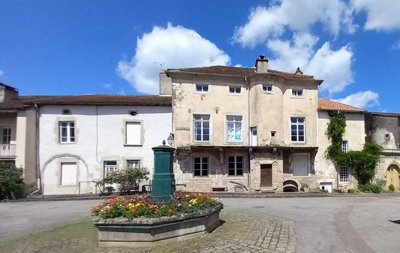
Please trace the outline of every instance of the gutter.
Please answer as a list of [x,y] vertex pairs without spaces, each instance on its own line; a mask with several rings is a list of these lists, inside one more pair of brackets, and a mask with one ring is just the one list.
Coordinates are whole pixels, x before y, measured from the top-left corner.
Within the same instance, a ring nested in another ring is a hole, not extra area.
[[39,158],[40,160],[39,150],[40,146],[39,137],[40,130],[39,132],[39,123],[40,117],[39,108],[37,104],[34,104],[34,106],[36,113],[36,130],[35,128],[36,135],[35,142],[35,146],[36,152],[35,150],[36,156],[36,167],[37,185],[37,189],[28,195],[29,197],[36,193],[40,192],[41,190],[41,180],[40,163]]
[[251,133],[250,120],[251,116],[250,109],[250,85],[248,81],[247,76],[244,77],[245,82],[248,86],[248,101],[247,99],[248,107],[248,129],[247,133],[248,137],[248,151],[247,149],[248,155],[248,191],[252,190],[250,186],[251,182],[250,178],[251,174],[251,169],[250,152],[250,143]]

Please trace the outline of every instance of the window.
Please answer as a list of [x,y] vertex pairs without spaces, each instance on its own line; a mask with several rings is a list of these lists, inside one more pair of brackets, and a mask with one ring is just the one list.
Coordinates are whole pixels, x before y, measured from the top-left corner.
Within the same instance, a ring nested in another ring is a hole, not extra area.
[[227,133],[226,138],[227,142],[242,142],[242,116],[227,116],[227,122],[226,120],[227,126]]
[[208,91],[208,84],[196,84],[196,91],[199,92],[207,93]]
[[348,141],[343,140],[342,143],[342,152],[347,153],[348,151]]
[[291,141],[294,142],[304,142],[305,140],[305,118],[303,117],[291,117]]
[[128,160],[126,161],[127,163],[127,168],[130,169],[136,169],[140,168],[140,160]]
[[126,122],[126,145],[140,145],[142,144],[141,139],[142,141],[141,130],[142,130],[141,123],[139,122]]
[[243,156],[229,156],[228,159],[228,175],[233,176],[239,176],[243,175],[243,166],[244,162],[243,160]]
[[195,157],[194,160],[194,176],[208,176],[208,158],[206,157]]
[[2,133],[2,144],[10,144],[11,140],[11,128],[3,128]]
[[339,182],[342,183],[347,183],[348,181],[348,167],[342,166],[339,169]]
[[115,161],[104,161],[104,176],[106,177],[115,172],[118,171],[117,164],[117,162]]
[[232,94],[240,94],[241,92],[241,87],[233,86],[229,86],[229,92]]
[[63,121],[59,122],[59,134],[60,140],[59,138],[60,143],[74,143],[75,141],[75,125],[73,121]]
[[72,186],[77,184],[77,164],[72,162],[64,162],[66,163],[61,163],[61,185],[68,186]]
[[292,96],[299,97],[303,96],[303,89],[297,88],[293,88],[292,91]]
[[266,93],[271,93],[272,91],[272,85],[268,84],[263,84],[262,87],[262,91]]
[[203,141],[208,142],[210,139],[210,115],[193,115],[194,121],[194,140],[197,141]]

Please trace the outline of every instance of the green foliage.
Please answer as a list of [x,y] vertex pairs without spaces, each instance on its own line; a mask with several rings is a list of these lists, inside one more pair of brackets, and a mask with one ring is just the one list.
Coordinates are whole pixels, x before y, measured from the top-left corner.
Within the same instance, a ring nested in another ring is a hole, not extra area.
[[1,163],[0,166],[0,200],[5,199],[14,199],[24,197],[24,185],[22,175],[22,169],[16,168],[14,165],[5,163]]
[[144,168],[141,168],[137,169],[125,169],[120,172],[115,172],[108,176],[97,182],[97,185],[113,184],[115,183],[119,185],[119,192],[123,194],[129,193],[132,190],[136,189],[138,186],[141,180],[146,180],[148,179],[147,175],[150,173]]
[[393,184],[390,184],[388,187],[388,188],[390,192],[394,192],[395,190],[395,188]]
[[382,190],[384,190],[382,185],[381,184],[367,183],[365,184],[359,186],[359,187],[362,192],[367,192],[380,193],[384,191]]
[[382,148],[381,146],[375,143],[366,143],[362,151],[352,151],[345,153],[343,152],[341,147],[346,126],[346,120],[343,112],[337,111],[329,111],[330,121],[328,125],[327,133],[326,133],[332,144],[327,148],[326,155],[329,159],[333,160],[338,166],[346,166],[355,169],[357,176],[359,180],[362,185],[369,183],[375,174],[375,168],[379,161]]

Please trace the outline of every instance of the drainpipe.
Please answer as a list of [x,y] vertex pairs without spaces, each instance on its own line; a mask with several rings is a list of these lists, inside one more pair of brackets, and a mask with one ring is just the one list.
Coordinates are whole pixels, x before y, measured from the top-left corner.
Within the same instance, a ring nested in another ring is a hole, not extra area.
[[36,193],[41,191],[41,178],[40,165],[39,144],[40,144],[39,139],[39,133],[40,133],[39,129],[40,123],[39,125],[40,115],[39,108],[37,104],[34,104],[34,108],[36,112],[35,133],[36,133],[35,144],[36,161],[37,189],[29,194],[29,196],[31,196]]
[[248,102],[247,100],[248,106],[248,129],[247,133],[248,137],[248,151],[247,149],[248,155],[248,186],[249,192],[251,189],[251,182],[250,178],[251,172],[250,174],[251,169],[250,152],[250,140],[251,136],[250,129],[250,120],[251,116],[250,111],[250,88],[251,88],[247,78],[247,76],[244,77],[245,82],[248,86]]

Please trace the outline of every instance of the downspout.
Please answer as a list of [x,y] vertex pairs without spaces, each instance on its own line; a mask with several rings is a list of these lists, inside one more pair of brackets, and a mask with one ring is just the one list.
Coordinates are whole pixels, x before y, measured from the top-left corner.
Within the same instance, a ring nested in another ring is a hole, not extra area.
[[39,155],[40,141],[39,139],[40,135],[39,127],[40,125],[39,121],[40,119],[40,115],[39,108],[37,104],[34,104],[34,108],[36,112],[35,132],[36,136],[35,141],[36,165],[37,185],[37,189],[29,194],[29,196],[31,196],[36,193],[40,192],[42,187],[41,186],[41,180],[40,161],[40,153]]
[[248,101],[247,99],[248,107],[248,129],[247,133],[248,137],[248,174],[248,188],[250,192],[251,190],[251,177],[250,179],[251,173],[251,169],[250,152],[250,140],[251,136],[250,125],[251,119],[250,121],[251,116],[250,109],[250,88],[251,88],[247,78],[247,76],[244,77],[245,82],[248,86]]

